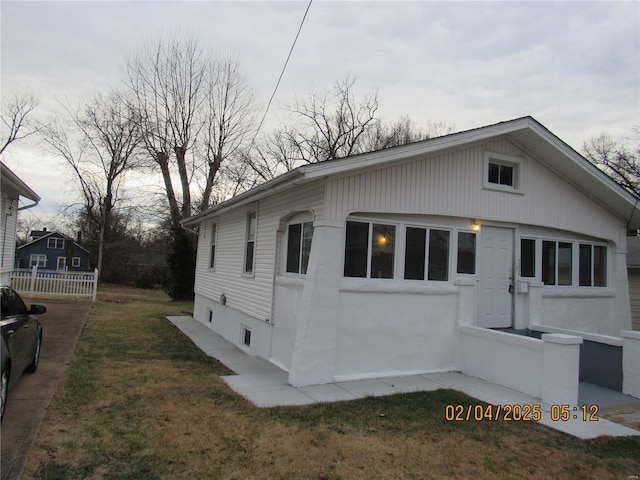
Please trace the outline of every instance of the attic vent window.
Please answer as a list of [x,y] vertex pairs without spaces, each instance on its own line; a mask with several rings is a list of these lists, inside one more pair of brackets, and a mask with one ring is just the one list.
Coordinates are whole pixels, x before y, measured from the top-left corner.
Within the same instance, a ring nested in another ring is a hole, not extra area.
[[495,163],[490,162],[488,168],[488,182],[495,184],[513,187],[514,185],[514,166]]
[[523,176],[523,162],[521,158],[487,152],[485,152],[485,159],[484,180],[483,184],[485,189],[503,191],[513,193],[523,193],[521,188]]

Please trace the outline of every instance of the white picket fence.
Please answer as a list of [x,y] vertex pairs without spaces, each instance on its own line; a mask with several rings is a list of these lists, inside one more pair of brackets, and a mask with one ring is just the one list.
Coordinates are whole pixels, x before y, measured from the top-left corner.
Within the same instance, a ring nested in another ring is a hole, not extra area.
[[98,268],[91,272],[77,272],[44,270],[34,267],[31,269],[18,269],[11,272],[11,287],[18,292],[26,296],[42,295],[51,296],[74,297],[91,297],[94,304],[96,300],[98,277]]

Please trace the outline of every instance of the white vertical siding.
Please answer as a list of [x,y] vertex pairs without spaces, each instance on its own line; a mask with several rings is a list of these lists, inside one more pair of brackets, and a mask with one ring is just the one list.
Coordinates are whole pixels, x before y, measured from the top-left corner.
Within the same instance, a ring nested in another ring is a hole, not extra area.
[[[329,180],[326,213],[327,218],[342,220],[351,212],[395,212],[446,215],[546,226],[612,240],[619,244],[622,240],[624,221],[615,217],[585,194],[506,140],[496,140],[464,149],[429,157],[420,158],[406,163],[335,179]],[[522,171],[521,194],[484,189],[484,151],[523,157]]]
[[[277,252],[278,232],[280,221],[283,217],[297,210],[313,210],[317,217],[321,217],[324,194],[324,182],[320,181],[315,184],[270,197],[250,205],[204,221],[200,224],[195,289],[196,293],[217,302],[223,292],[226,297],[228,306],[261,320],[270,319],[271,315]],[[253,209],[257,210],[257,230],[254,267],[253,275],[243,273],[244,263],[246,216]],[[211,222],[217,222],[216,258],[215,269],[209,269]]]
[[632,328],[635,330],[640,330],[640,270],[634,268],[628,270],[629,294],[630,295],[632,319]]
[[[0,230],[0,248],[2,249],[0,263],[0,268],[3,273],[11,271],[14,265],[16,242],[17,212],[17,199],[11,197],[3,192],[0,198],[0,211],[1,215],[0,222],[1,227]],[[8,278],[3,278],[3,282],[8,283]]]

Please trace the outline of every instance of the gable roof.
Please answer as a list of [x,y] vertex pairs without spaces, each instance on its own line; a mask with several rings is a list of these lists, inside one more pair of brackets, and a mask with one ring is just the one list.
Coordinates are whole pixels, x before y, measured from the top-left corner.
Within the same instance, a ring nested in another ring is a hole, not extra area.
[[87,249],[79,244],[71,238],[59,232],[55,231],[51,231],[39,236],[31,241],[18,247],[18,251],[19,250],[24,248],[35,244],[51,237],[60,237],[73,242],[73,245],[76,246],[88,254],[91,253]]
[[626,220],[629,228],[640,228],[640,211],[637,207],[640,200],[625,190],[576,151],[531,116],[516,119],[387,149],[301,166],[254,188],[182,221],[183,226],[196,225],[205,217],[219,214],[232,207],[253,202],[282,190],[314,181],[329,176],[347,174],[357,170],[378,168],[421,156],[439,153],[490,140],[496,138],[506,138],[530,156],[538,161],[585,193],[620,218]]

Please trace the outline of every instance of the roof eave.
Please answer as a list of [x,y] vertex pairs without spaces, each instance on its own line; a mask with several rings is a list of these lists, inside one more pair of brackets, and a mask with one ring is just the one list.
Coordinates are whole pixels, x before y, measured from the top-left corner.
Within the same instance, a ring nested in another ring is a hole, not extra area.
[[2,179],[3,189],[8,187],[13,192],[18,195],[33,201],[36,202],[28,207],[35,206],[42,198],[34,192],[31,188],[3,163],[0,161],[0,175]]
[[255,202],[264,197],[272,194],[280,190],[288,188],[299,182],[305,174],[306,165],[289,171],[254,188],[248,191],[235,196],[198,214],[182,220],[180,223],[183,227],[193,226],[199,224],[203,219],[223,213],[229,209]]

